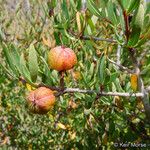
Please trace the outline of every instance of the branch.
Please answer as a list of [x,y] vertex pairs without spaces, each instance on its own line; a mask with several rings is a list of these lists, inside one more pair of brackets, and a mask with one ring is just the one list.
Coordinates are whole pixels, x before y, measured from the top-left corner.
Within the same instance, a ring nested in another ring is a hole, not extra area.
[[[55,95],[58,96],[59,96],[66,93],[79,93],[92,94],[96,93],[97,94],[100,96],[115,96],[130,97],[143,97],[143,94],[139,92],[140,93],[131,93],[115,92],[101,92],[101,91],[99,92],[95,90],[92,90],[88,89],[90,90],[85,89],[73,88],[65,88],[62,92],[62,87],[60,87],[48,86],[42,83],[43,84],[33,84],[31,85],[37,88],[40,87],[46,87],[52,90],[58,91],[59,92]],[[27,82],[26,80],[21,77],[18,79],[24,84],[28,83]]]
[[127,72],[132,74],[134,72],[132,70],[128,69],[128,68],[123,66],[119,64],[118,64],[112,60],[111,60],[108,58],[107,58],[109,62],[110,62],[117,66],[122,70],[127,71]]
[[69,29],[68,32],[73,36],[77,38],[80,38],[82,40],[88,40],[101,41],[105,41],[110,43],[114,43],[117,44],[117,41],[112,39],[106,39],[93,36],[89,36],[85,35],[78,36],[78,34],[73,32],[73,31]]
[[145,112],[148,122],[150,122],[150,105],[149,98],[149,94],[145,88],[144,85],[142,77],[140,75],[140,71],[141,73],[139,66],[138,61],[135,55],[136,53],[136,49],[130,48],[129,50],[131,59],[134,67],[135,73],[137,74],[138,78],[138,87],[139,91],[143,94],[142,100],[142,104],[143,102]]
[[143,94],[139,92],[140,93],[131,93],[117,92],[99,92],[95,90],[88,90],[76,88],[66,88],[63,93],[76,93],[74,92],[80,93],[91,94],[96,93],[100,95],[101,96],[114,96],[129,97],[143,97]]
[[140,90],[143,94],[142,102],[143,102],[145,113],[149,123],[150,123],[150,105],[149,98],[149,94],[147,90],[146,88],[145,90],[144,84],[142,78],[139,78],[139,86],[141,89]]
[[106,39],[92,36],[81,36],[80,39],[83,40],[90,40],[101,41],[105,41],[111,43],[117,43],[117,41],[112,39]]

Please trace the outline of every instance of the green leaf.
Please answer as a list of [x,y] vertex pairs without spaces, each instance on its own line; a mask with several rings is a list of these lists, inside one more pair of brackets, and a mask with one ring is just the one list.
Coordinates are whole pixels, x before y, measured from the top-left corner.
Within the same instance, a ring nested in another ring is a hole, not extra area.
[[100,82],[102,84],[104,84],[105,79],[105,75],[106,63],[106,59],[105,55],[102,55],[100,59],[99,65],[99,69],[98,73]]
[[136,27],[135,26],[132,30],[131,34],[129,38],[128,45],[129,47],[133,47],[136,46],[139,40],[140,36],[141,29]]
[[82,80],[87,87],[88,85],[86,75],[82,72],[81,71],[81,75],[83,80]]
[[102,17],[101,13],[97,7],[93,0],[87,0],[87,6],[88,8],[91,12],[92,13],[96,16],[101,17]]
[[150,12],[150,2],[146,4],[146,14],[149,14]]
[[35,49],[33,44],[31,44],[29,48],[29,58],[28,56],[29,69],[31,76],[32,80],[35,81],[36,81],[38,73],[38,66],[37,53]]
[[145,12],[144,7],[141,3],[135,15],[135,19],[133,23],[134,25],[135,26],[141,29],[142,29],[144,21],[144,14]]
[[70,3],[73,9],[76,11],[76,5],[74,1],[75,0],[70,0]]
[[1,76],[0,79],[0,84],[1,84],[6,80],[5,76]]
[[95,24],[97,23],[98,17],[97,17],[94,15],[87,20],[89,26],[86,27],[89,28],[89,27],[91,28],[87,30],[90,30],[90,34],[89,32],[90,35],[91,31],[94,32],[95,30]]
[[115,83],[115,84],[117,91],[121,92],[125,92],[124,91],[121,86],[120,83],[119,79],[117,78],[114,83]]
[[65,18],[69,20],[70,18],[67,5],[66,0],[63,0],[62,4],[61,5],[62,10],[64,15],[65,15]]
[[56,0],[52,0],[54,1],[47,2],[48,7],[51,9],[55,8],[56,6]]
[[140,47],[142,45],[149,40],[147,38],[143,38],[141,39],[140,39],[137,45],[136,46],[136,47]]
[[13,62],[13,59],[11,54],[7,46],[6,44],[5,46],[4,42],[2,45],[4,54],[7,62],[5,63],[8,63],[10,68],[15,75],[18,75],[18,73],[15,66]]
[[147,14],[144,19],[144,28],[143,26],[144,30],[145,31],[147,32],[148,29],[149,31],[150,27],[150,14]]
[[93,77],[94,73],[94,65],[95,67],[94,63],[91,63],[91,65],[88,72],[89,78],[90,81]]
[[47,63],[43,57],[41,55],[40,58],[45,65],[47,67],[45,67],[47,71],[48,73],[49,71],[49,67]]
[[0,28],[0,42],[3,40],[4,36],[3,32],[1,28],[1,25]]
[[20,61],[20,56],[16,47],[12,44],[11,43],[10,49],[10,53],[12,57],[12,61],[16,67],[20,74],[21,70]]
[[56,44],[59,45],[61,44],[61,42],[58,32],[54,32],[54,36],[56,41]]
[[127,10],[127,9],[129,5],[131,0],[117,0],[119,4],[123,10]]
[[142,30],[144,21],[144,14],[145,12],[144,7],[141,3],[139,7],[137,10],[134,15],[134,19],[133,17],[131,25],[132,25],[132,31],[129,38],[128,45],[129,46],[133,47],[138,44],[138,42],[140,38],[140,34]]
[[128,8],[127,13],[131,13],[133,10],[137,9],[140,3],[140,0],[131,0]]
[[[42,62],[44,65],[44,67],[42,69],[44,70],[43,74],[44,76],[44,78],[43,81],[44,79],[46,83],[49,84],[53,85],[56,81],[57,78],[58,78],[58,74],[57,77],[55,75],[53,74],[55,74],[53,70],[51,73],[48,65],[45,59],[45,57],[44,59],[41,55],[40,58]],[[56,77],[53,77],[54,76]]]
[[108,82],[114,82],[118,76],[118,72],[113,72],[115,73],[112,73],[110,77],[110,81]]
[[117,16],[115,10],[116,10],[114,6],[114,3],[112,3],[112,0],[110,0],[107,5],[108,18],[109,18],[114,25],[117,25],[118,23]]
[[94,63],[91,63],[90,69],[89,70],[89,74],[92,76],[94,72],[94,65],[95,67]]
[[24,57],[23,53],[22,55],[21,53],[20,61],[21,69],[21,73],[22,75],[28,83],[32,83],[30,73],[27,67],[26,68],[26,63]]
[[100,0],[100,6],[101,8],[105,8],[109,0]]

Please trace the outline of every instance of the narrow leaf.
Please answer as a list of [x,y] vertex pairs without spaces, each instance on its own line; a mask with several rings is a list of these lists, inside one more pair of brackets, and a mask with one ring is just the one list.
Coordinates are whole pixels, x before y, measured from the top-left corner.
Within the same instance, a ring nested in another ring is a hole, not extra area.
[[101,84],[104,84],[105,79],[105,75],[106,63],[106,57],[104,55],[100,58],[99,67],[99,79]]
[[14,64],[13,65],[13,60],[9,50],[7,46],[4,44],[2,44],[3,48],[3,51],[7,62],[5,63],[8,63],[10,68],[16,76],[18,73]]
[[136,14],[134,23],[133,24],[137,27],[141,28],[142,30],[144,19],[144,14],[145,12],[144,7],[141,3]]
[[128,46],[133,47],[137,45],[139,41],[140,37],[140,34],[142,30],[144,21],[144,14],[145,12],[144,7],[141,3],[139,7],[137,10],[136,12],[135,10],[134,16],[131,23],[132,27],[132,31],[129,38],[128,45]]
[[138,43],[140,36],[141,29],[136,27],[135,26],[132,30],[130,37],[129,36],[128,46],[132,47],[136,46],[137,42]]
[[95,15],[99,17],[102,17],[100,12],[96,5],[93,1],[94,0],[88,0],[87,2],[87,6],[90,11]]
[[141,0],[131,0],[128,8],[127,12],[130,13],[134,10],[137,9],[138,5],[139,7],[140,1]]
[[114,5],[115,4],[111,2],[113,1],[109,1],[107,5],[108,18],[111,20],[114,25],[117,25],[118,23],[117,16],[115,12]]
[[29,55],[28,59],[29,65],[29,69],[31,76],[32,80],[35,81],[36,81],[38,73],[38,64],[37,57],[37,53],[35,49],[33,44],[31,44],[29,48]]
[[17,68],[17,72],[18,70],[20,74],[21,70],[20,61],[20,56],[17,49],[14,45],[11,45],[10,49],[10,53],[12,57],[12,61],[16,67]]
[[70,16],[69,15],[68,8],[67,4],[65,0],[63,0],[61,7],[64,15],[65,15],[65,18],[69,20]]
[[24,57],[24,55],[22,54],[20,59],[21,71],[22,76],[23,76],[28,83],[32,83],[31,80],[30,72],[29,71],[27,67],[26,68],[26,63]]

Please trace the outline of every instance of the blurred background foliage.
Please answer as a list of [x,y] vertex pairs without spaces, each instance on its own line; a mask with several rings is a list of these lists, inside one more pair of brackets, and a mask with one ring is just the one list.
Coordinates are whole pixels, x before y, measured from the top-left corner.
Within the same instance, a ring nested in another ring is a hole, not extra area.
[[[0,88],[0,147],[3,149],[70,149],[74,150],[79,149],[97,149],[102,148],[115,149],[113,143],[118,142],[127,142],[148,143],[150,140],[150,126],[145,120],[145,114],[143,111],[143,105],[140,98],[128,97],[121,98],[117,96],[113,97],[100,97],[98,100],[96,94],[89,95],[78,93],[70,94],[66,94],[57,98],[57,103],[51,112],[45,115],[36,115],[32,114],[28,111],[25,98],[27,93],[31,90],[33,82],[49,85],[59,86],[59,76],[58,72],[49,69],[47,63],[47,54],[49,50],[57,45],[65,45],[73,49],[77,55],[78,59],[78,63],[72,73],[68,71],[65,76],[65,82],[67,87],[75,87],[99,90],[99,85],[103,85],[105,91],[114,91],[134,93],[131,87],[130,74],[119,71],[117,67],[105,60],[105,56],[117,61],[116,55],[118,47],[116,42],[123,46],[121,49],[121,63],[133,70],[132,62],[130,60],[126,45],[137,48],[137,57],[139,57],[143,51],[149,49],[150,45],[148,41],[150,33],[149,24],[150,26],[150,5],[145,6],[144,20],[143,27],[138,27],[138,34],[131,36],[128,43],[125,43],[125,37],[124,32],[125,28],[121,8],[117,1],[109,0],[95,0],[97,1],[88,0],[87,4],[88,10],[85,11],[81,1],[75,0],[34,0],[30,1],[26,0],[22,1],[16,0],[0,0]],[[141,61],[142,68],[142,76],[146,85],[150,84],[149,71],[150,57],[149,53]],[[141,1],[132,7],[127,6],[127,0],[122,5],[134,19],[136,11]],[[103,39],[110,39],[111,42],[93,40],[91,36],[100,37]],[[24,86],[18,79],[22,75],[29,83]],[[37,57],[33,59],[29,59],[30,52],[33,52]],[[92,40],[82,40],[84,35],[89,37]],[[30,66],[35,66],[35,70],[30,70]],[[136,25],[133,19],[131,24]],[[38,61],[31,61],[36,59]]]

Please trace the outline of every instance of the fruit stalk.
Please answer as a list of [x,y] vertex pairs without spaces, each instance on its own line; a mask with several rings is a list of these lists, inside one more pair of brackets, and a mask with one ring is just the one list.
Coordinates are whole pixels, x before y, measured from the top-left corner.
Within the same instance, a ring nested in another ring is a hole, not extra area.
[[61,91],[64,91],[65,87],[64,89],[65,86],[64,79],[64,73],[66,72],[63,71],[61,71],[59,72],[60,76],[60,83]]

